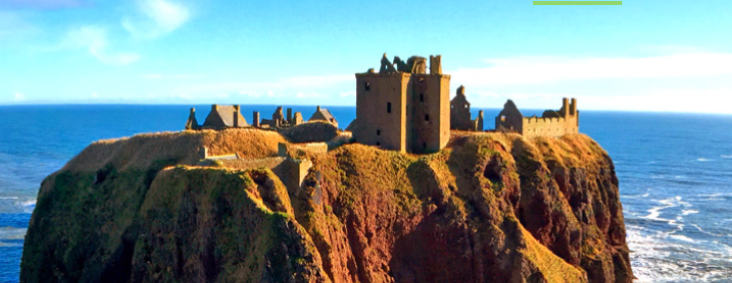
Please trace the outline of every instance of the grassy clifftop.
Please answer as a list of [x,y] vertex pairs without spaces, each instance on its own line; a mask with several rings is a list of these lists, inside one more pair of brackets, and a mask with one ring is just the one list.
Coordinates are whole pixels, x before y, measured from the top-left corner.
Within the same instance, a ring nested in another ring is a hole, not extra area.
[[21,272],[22,282],[55,281],[156,281],[367,282],[630,282],[630,269],[622,213],[612,161],[597,143],[582,134],[555,139],[526,140],[517,135],[492,133],[455,133],[446,149],[435,154],[421,156],[385,151],[358,144],[348,144],[326,153],[297,152],[295,157],[309,159],[314,163],[300,189],[288,192],[280,180],[268,169],[238,170],[222,167],[196,167],[198,147],[207,146],[212,155],[234,153],[249,159],[275,156],[278,143],[286,140],[274,131],[238,130],[145,134],[126,139],[95,142],[43,182],[25,243]]

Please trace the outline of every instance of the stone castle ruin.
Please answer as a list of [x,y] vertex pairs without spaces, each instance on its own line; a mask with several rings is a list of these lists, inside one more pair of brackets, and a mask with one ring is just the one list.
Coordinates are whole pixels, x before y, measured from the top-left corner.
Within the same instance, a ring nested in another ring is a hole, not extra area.
[[[484,131],[484,113],[481,110],[475,120],[471,118],[470,106],[463,86],[458,87],[455,98],[449,100],[450,75],[443,74],[440,55],[427,58],[416,56],[409,57],[406,62],[396,55],[391,61],[384,53],[378,73],[373,69],[356,74],[356,118],[350,123],[345,132],[337,131],[339,136],[347,136],[349,140],[338,142],[340,144],[353,141],[386,149],[414,153],[425,153],[438,151],[445,147],[450,137],[450,130],[473,131]],[[495,130],[503,132],[516,132],[528,138],[541,136],[558,137],[567,134],[578,133],[579,121],[576,99],[571,99],[571,103],[565,98],[559,111],[546,110],[541,117],[524,117],[512,101],[508,100],[495,121]],[[238,105],[224,106],[214,104],[203,125],[199,125],[195,116],[195,109],[192,108],[185,128],[189,130],[240,128],[251,127],[276,130],[282,133],[288,129],[306,123],[301,113],[288,108],[286,117],[282,107],[278,107],[270,119],[261,119],[258,111],[253,111],[253,122],[250,126],[242,115]],[[330,111],[318,106],[307,122],[323,122],[331,124],[338,130],[338,123]],[[296,137],[305,136],[313,129],[309,128],[303,132],[295,132]]]
[[483,131],[484,126],[483,123],[484,118],[483,115],[483,110],[479,111],[478,117],[474,120],[471,120],[470,104],[465,95],[465,88],[461,85],[457,90],[455,98],[452,99],[450,103],[450,126],[451,130],[476,131]]
[[259,118],[259,111],[254,111],[253,115],[254,123],[255,127],[274,128],[276,129],[281,128],[285,128],[299,125],[304,123],[301,112],[295,112],[294,117],[291,108],[287,108],[287,117],[284,116],[283,111],[281,106],[279,106],[272,115],[272,120],[262,119],[260,123]]
[[[279,130],[299,125],[304,124],[303,115],[299,112],[295,112],[293,117],[292,108],[287,108],[287,117],[285,117],[281,105],[273,112],[272,119],[260,119],[260,111],[253,111],[253,122],[250,126],[241,114],[241,109],[239,105],[235,105],[227,106],[214,104],[203,125],[199,125],[195,113],[195,108],[191,108],[189,116],[185,126],[185,130],[202,130],[206,129],[219,130],[223,130],[229,128],[243,128],[247,127],[264,128]],[[307,122],[326,122],[338,127],[338,122],[331,113],[327,109],[317,106],[315,112]]]
[[579,121],[579,112],[577,109],[577,104],[576,99],[572,98],[570,104],[569,99],[564,98],[562,107],[558,111],[550,110],[545,110],[541,117],[531,116],[533,117],[524,117],[513,102],[509,100],[506,102],[503,109],[496,118],[496,130],[514,132],[518,133],[528,138],[542,136],[555,137],[559,137],[566,134],[574,134],[578,133]]
[[241,114],[239,105],[226,106],[222,106],[214,104],[211,109],[211,111],[205,120],[203,125],[199,125],[195,116],[195,108],[191,108],[189,118],[184,129],[191,130],[200,130],[205,129],[222,130],[228,128],[238,128],[249,127],[249,125]]
[[429,74],[427,71],[427,58],[412,56],[405,62],[398,57],[394,57],[393,61],[389,61],[384,53],[379,72],[370,69],[365,73],[356,73],[357,92],[357,101],[356,118],[348,128],[358,143],[378,146],[385,149],[418,153],[439,151],[446,146],[450,135],[449,76],[441,73],[441,56],[430,56]]

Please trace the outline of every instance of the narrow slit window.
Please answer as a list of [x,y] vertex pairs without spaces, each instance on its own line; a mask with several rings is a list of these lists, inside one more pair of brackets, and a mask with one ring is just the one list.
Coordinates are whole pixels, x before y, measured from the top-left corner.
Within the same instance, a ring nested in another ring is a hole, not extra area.
[[391,105],[391,104],[389,101],[387,104],[387,113],[391,113],[391,108],[392,110]]
[[365,82],[364,84],[364,88],[366,91],[370,91],[370,82]]
[[380,146],[380,142],[376,142],[376,146]]
[[420,99],[419,97],[420,101],[420,102],[424,102],[424,94],[420,94]]
[[381,131],[380,132],[380,128],[379,130],[378,128],[376,132],[377,136],[379,136]]
[[429,121],[429,115],[425,115],[425,121]]

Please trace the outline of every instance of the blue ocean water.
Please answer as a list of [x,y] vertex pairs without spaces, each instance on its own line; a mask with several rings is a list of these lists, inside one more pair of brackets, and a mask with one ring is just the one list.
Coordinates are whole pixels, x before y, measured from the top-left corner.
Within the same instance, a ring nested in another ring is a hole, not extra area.
[[[732,115],[718,115],[581,111],[580,131],[593,137],[607,150],[614,161],[618,175],[633,269],[640,282],[729,282],[732,277],[732,130]],[[78,152],[95,140],[128,136],[140,133],[182,130],[188,117],[189,105],[64,105],[60,106],[1,106],[0,141],[0,282],[17,282],[23,241],[40,183],[44,177],[59,169]],[[328,107],[344,129],[355,116],[355,107]],[[249,122],[255,109],[260,111],[263,118],[269,118],[276,106],[241,106]],[[485,111],[486,128],[491,128],[499,109],[472,109]],[[301,111],[306,120],[316,109],[312,106],[293,106],[293,111]],[[197,105],[197,119],[202,123],[211,106]],[[541,110],[525,110],[524,115],[541,114]]]

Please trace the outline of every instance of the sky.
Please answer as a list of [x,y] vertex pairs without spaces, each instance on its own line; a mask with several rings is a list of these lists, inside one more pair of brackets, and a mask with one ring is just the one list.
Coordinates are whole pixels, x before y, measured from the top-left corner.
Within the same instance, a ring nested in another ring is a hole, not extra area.
[[432,1],[281,1],[143,0],[114,1],[90,0],[0,0],[0,104],[205,104],[355,105],[355,74],[379,67],[382,55],[402,57],[442,55],[443,73],[451,75],[451,98],[460,84],[465,86],[467,97],[475,108],[500,108],[510,98],[521,108],[534,109],[560,108],[562,97],[577,97],[579,109],[596,110],[732,113],[732,15],[732,0],[624,0],[622,6],[533,6],[531,0]]

